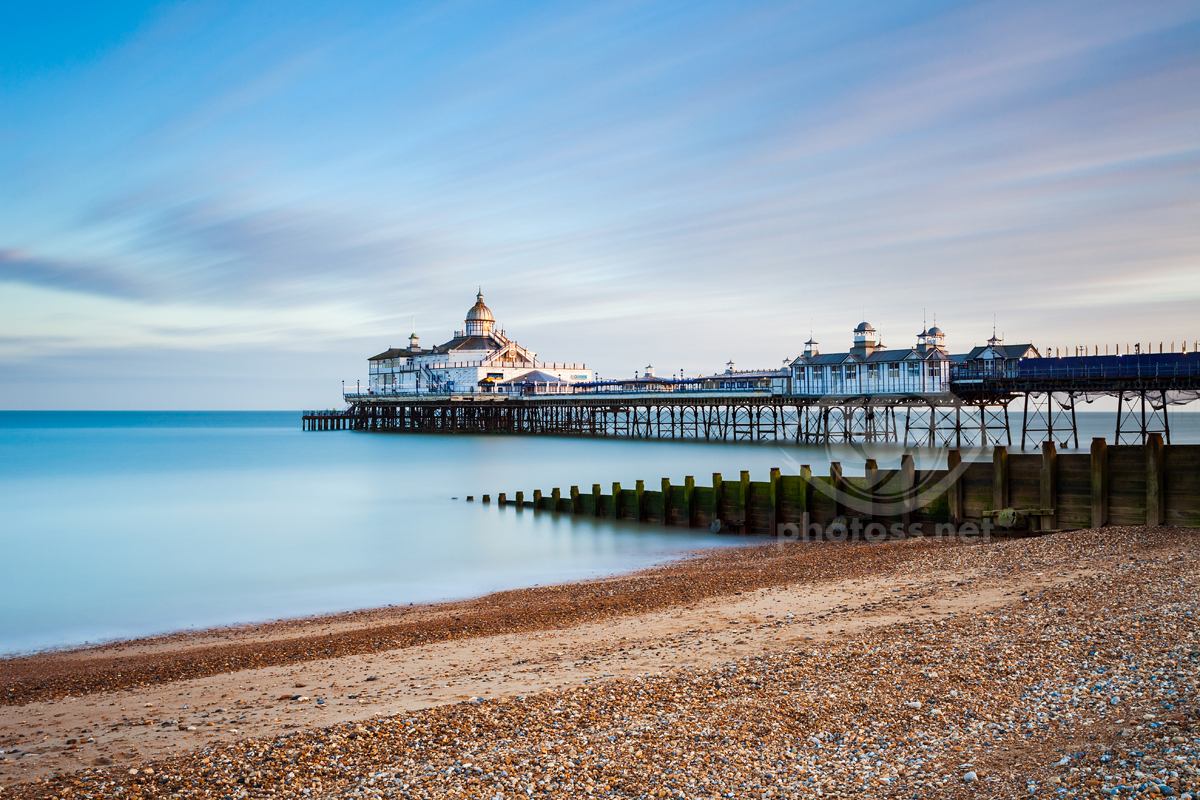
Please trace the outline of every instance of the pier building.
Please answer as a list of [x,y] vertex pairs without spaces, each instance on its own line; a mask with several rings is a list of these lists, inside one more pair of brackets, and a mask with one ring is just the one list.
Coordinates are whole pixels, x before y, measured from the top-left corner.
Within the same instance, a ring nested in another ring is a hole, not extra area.
[[498,393],[502,394],[561,393],[574,384],[593,380],[594,373],[581,363],[540,362],[533,351],[521,346],[497,327],[494,315],[484,302],[481,287],[475,303],[468,311],[462,328],[446,343],[423,349],[414,330],[407,348],[391,348],[368,359],[369,371],[367,396]]
[[917,396],[950,395],[951,368],[965,367],[981,375],[999,376],[1014,374],[1021,359],[1041,357],[1032,344],[1006,345],[994,334],[986,346],[979,346],[964,354],[949,354],[945,345],[945,333],[936,325],[920,331],[912,348],[890,351],[882,342],[873,326],[865,320],[853,330],[853,346],[844,353],[819,353],[817,342],[809,338],[802,354],[790,363],[790,394],[820,397]]

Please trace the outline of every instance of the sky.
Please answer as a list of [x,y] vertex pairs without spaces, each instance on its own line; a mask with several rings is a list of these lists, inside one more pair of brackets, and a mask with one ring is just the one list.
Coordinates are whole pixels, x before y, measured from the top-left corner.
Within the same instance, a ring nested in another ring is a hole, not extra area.
[[339,405],[341,384],[366,377],[366,358],[418,332],[426,346],[450,339],[482,285],[486,301],[511,337],[549,361],[582,361],[610,378],[654,365],[659,374],[778,367],[813,335],[823,351],[844,351],[865,316],[890,348],[908,348],[934,316],[956,353],[998,334],[1042,348],[1200,339],[1200,2],[622,2],[198,2],[10,3],[0,8],[0,408],[313,408]]

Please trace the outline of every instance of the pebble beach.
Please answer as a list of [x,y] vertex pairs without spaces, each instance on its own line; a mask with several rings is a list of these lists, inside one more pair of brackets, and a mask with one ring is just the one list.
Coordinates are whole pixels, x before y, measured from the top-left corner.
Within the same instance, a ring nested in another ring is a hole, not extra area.
[[1197,532],[1137,526],[988,542],[911,540],[878,545],[762,544],[708,553],[652,570],[602,581],[506,592],[460,603],[367,612],[165,637],[0,661],[0,797],[480,797],[1020,797],[1187,796],[1200,788],[1197,719]]

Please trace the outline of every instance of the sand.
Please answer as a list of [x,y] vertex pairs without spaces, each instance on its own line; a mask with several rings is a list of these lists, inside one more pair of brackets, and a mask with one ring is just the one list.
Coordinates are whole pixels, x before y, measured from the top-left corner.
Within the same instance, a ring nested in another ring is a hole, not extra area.
[[[476,698],[513,698],[641,676],[715,667],[749,657],[853,636],[867,630],[979,614],[1021,603],[1026,596],[1116,568],[1130,559],[1129,547],[1100,548],[1080,559],[1068,550],[1040,552],[1033,542],[974,544],[911,541],[878,545],[770,544],[700,554],[685,562],[612,579],[494,595],[466,602],[367,612],[162,637],[0,662],[0,685],[10,698],[39,698],[0,706],[0,749],[18,751],[0,757],[0,782],[9,784],[84,769],[147,764],[219,742],[230,743],[420,710]],[[230,653],[248,649],[268,665],[224,671],[211,667]],[[330,658],[312,657],[324,647],[343,654]],[[1182,545],[1174,541],[1154,548],[1160,554]],[[194,673],[199,677],[154,679]]]

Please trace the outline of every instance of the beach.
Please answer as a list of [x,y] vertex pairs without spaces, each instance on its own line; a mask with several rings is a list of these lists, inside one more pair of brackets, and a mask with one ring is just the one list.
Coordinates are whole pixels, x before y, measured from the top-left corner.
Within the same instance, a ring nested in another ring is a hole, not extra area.
[[1191,789],[1195,766],[1194,724],[1196,533],[1177,529],[1110,528],[1010,541],[904,541],[881,545],[761,544],[717,551],[622,577],[506,592],[454,603],[384,609],[139,640],[0,661],[0,774],[5,796],[130,796],[638,796],[835,796],[843,794],[966,796],[984,787],[1000,796],[1097,792],[1120,785],[1147,784],[1159,773],[1177,795]]

